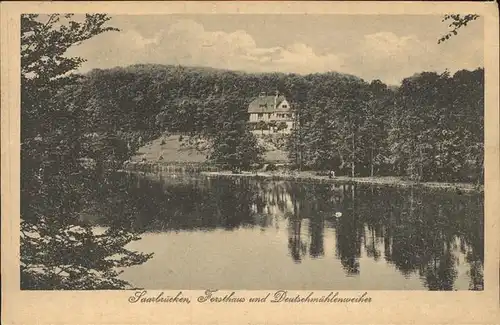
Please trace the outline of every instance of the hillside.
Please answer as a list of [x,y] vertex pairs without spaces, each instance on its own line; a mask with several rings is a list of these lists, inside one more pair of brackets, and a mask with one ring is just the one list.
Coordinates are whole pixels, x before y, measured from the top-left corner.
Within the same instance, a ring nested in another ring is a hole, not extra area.
[[178,135],[172,135],[170,136],[161,136],[161,137],[149,142],[138,150],[136,155],[132,157],[131,161],[141,161],[145,159],[146,161],[151,162],[180,163],[199,163],[207,161],[205,155],[192,147],[182,146]]
[[[202,163],[207,161],[205,154],[195,149],[194,146],[189,146],[180,141],[178,135],[171,135],[167,136],[162,136],[150,142],[143,146],[137,151],[136,155],[131,158],[131,161],[137,162],[145,160],[145,161],[155,163],[173,164],[184,163]],[[270,162],[283,162],[287,160],[287,154],[285,151],[278,149],[268,140],[258,136],[259,144],[263,145],[266,149],[264,157],[265,161]]]
[[[404,80],[398,89],[376,80],[369,83],[353,76],[330,72],[305,75],[276,73],[246,73],[208,68],[156,65],[147,64],[106,70],[94,70],[80,79],[75,85],[65,88],[57,100],[67,106],[82,108],[72,115],[75,127],[86,133],[106,133],[114,136],[92,155],[103,155],[103,150],[119,160],[139,151],[139,159],[162,160],[170,162],[200,162],[205,160],[205,156],[172,140],[161,145],[160,134],[191,134],[211,141],[214,145],[213,160],[222,165],[251,165],[257,161],[258,155],[257,141],[246,130],[249,103],[261,93],[280,92],[300,115],[300,132],[290,133],[294,145],[290,153],[305,168],[316,170],[336,169],[345,174],[350,173],[354,176],[402,176],[429,181],[466,182],[483,182],[484,131],[484,69],[461,70],[452,75],[448,73],[422,72]],[[270,161],[284,161],[286,156],[278,143],[267,146],[268,140],[262,138],[267,151],[264,158]]]

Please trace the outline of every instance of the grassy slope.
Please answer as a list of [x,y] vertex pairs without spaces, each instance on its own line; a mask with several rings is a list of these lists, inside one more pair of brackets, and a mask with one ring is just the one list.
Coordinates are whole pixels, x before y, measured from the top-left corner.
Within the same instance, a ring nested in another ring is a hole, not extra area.
[[[167,137],[161,137],[152,141],[139,149],[136,156],[132,157],[131,161],[139,161],[144,158],[149,162],[160,162],[159,157],[163,156],[163,163],[200,163],[206,161],[205,155],[192,148],[187,148],[181,147],[181,144],[178,140],[180,136],[169,136]],[[163,139],[165,140],[165,144],[161,144]]]
[[[193,148],[181,147],[181,144],[178,140],[180,136],[174,135],[171,136],[161,137],[152,141],[139,149],[136,156],[132,157],[131,161],[141,161],[144,157],[147,162],[161,162],[166,164],[171,163],[201,163],[206,161],[206,158],[204,154],[199,152]],[[265,160],[270,162],[279,161],[286,161],[286,152],[274,149],[275,150],[268,150],[265,155]],[[165,144],[161,144],[163,138],[165,140]],[[163,156],[163,160],[159,160],[159,156]]]

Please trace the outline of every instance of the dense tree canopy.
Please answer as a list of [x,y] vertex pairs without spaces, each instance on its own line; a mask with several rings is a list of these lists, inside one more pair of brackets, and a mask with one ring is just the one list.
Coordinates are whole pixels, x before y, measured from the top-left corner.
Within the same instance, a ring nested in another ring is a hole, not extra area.
[[[314,74],[303,76],[291,74],[251,74],[211,69],[156,65],[136,65],[130,67],[94,71],[82,77],[80,88],[93,90],[83,92],[79,99],[87,108],[83,110],[90,115],[96,129],[112,130],[116,134],[120,134],[133,150],[139,145],[137,138],[147,141],[164,132],[184,134],[207,139],[211,146],[210,156],[214,162],[222,163],[221,158],[231,152],[238,158],[231,163],[237,165],[242,157],[252,162],[260,160],[261,149],[246,151],[242,149],[257,143],[244,125],[248,118],[246,111],[250,101],[262,91],[272,93],[277,90],[286,96],[297,113],[296,127],[290,136],[287,148],[291,163],[303,169],[335,169],[341,174],[356,176],[398,175],[422,180],[482,182],[482,161],[484,88],[483,69],[459,71],[452,76],[448,73],[422,72],[404,80],[399,87],[387,85],[378,80],[368,83],[356,77],[335,73]],[[276,128],[280,126],[260,125],[259,129]]]
[[[82,159],[91,155],[84,148],[93,148],[88,132],[93,126],[87,122],[92,118],[85,101],[90,91],[82,86],[80,77],[69,74],[82,63],[84,59],[65,57],[66,50],[73,45],[91,38],[96,35],[115,29],[104,26],[110,18],[103,14],[86,15],[83,21],[72,20],[72,15],[53,14],[46,17],[35,15],[22,15],[21,20],[21,112],[22,116],[21,141],[21,251],[20,269],[22,289],[115,289],[127,286],[126,282],[118,278],[117,268],[139,264],[148,259],[150,255],[129,251],[123,247],[131,241],[138,239],[137,234],[109,229],[99,233],[81,220],[82,214],[90,213],[88,202],[100,194],[98,185],[104,182],[103,174],[90,173],[82,164]],[[102,146],[98,162],[109,157],[108,153],[116,150],[107,143]]]

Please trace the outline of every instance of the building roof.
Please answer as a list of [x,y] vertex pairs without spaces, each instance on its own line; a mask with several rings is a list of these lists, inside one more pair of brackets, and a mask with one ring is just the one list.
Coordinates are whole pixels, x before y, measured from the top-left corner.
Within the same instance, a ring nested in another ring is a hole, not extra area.
[[276,96],[260,96],[256,98],[249,104],[248,111],[250,113],[268,113],[275,112],[276,110],[276,106],[282,103],[285,99],[285,97],[281,95],[277,96],[276,104],[275,101]]

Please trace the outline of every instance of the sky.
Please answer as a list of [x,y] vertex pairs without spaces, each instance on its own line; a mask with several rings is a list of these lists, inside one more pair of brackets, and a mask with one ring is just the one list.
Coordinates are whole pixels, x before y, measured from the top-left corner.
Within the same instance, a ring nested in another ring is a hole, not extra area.
[[448,41],[437,45],[437,40],[448,31],[448,24],[439,15],[385,15],[281,14],[234,14],[230,15],[216,14],[191,15],[131,15],[113,16],[108,25],[119,28],[121,32],[106,32],[71,49],[68,54],[81,56],[87,60],[79,71],[85,72],[95,68],[108,68],[148,63],[202,66],[251,72],[279,72],[303,74],[332,71],[351,74],[368,81],[379,79],[387,84],[398,85],[402,79],[423,71],[452,72],[463,69],[474,69],[483,66],[483,20],[479,19],[471,23]]

